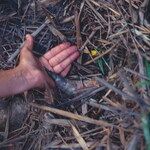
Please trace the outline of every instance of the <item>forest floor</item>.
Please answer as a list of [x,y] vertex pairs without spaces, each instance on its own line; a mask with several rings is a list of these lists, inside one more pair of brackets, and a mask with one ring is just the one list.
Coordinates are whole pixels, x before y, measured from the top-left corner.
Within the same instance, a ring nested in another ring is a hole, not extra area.
[[0,69],[5,70],[15,67],[18,63],[19,57],[12,59],[11,63],[8,63],[8,59],[12,58],[12,54],[16,51],[23,42],[26,34],[31,34],[48,20],[50,22],[35,36],[34,53],[37,57],[42,56],[46,51],[59,44],[66,41],[76,44],[80,52],[80,58],[73,64],[70,72],[66,78],[73,84],[76,90],[76,94],[68,96],[59,89],[48,89],[44,90],[38,89],[32,89],[21,94],[7,98],[2,98],[0,104],[0,149],[22,150],[73,149],[78,150],[82,149],[87,150],[139,150],[150,149],[150,50],[150,4],[148,0],[73,0],[29,0],[25,1],[17,0],[8,0],[0,3]]

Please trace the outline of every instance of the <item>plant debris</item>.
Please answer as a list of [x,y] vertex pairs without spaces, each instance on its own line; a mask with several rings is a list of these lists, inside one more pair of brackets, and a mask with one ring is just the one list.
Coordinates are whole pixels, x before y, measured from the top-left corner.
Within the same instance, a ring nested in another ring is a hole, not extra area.
[[0,149],[22,150],[41,149],[45,150],[52,149],[83,149],[87,150],[91,149],[96,150],[100,149],[113,150],[137,150],[150,149],[150,123],[149,115],[150,107],[150,32],[150,0],[52,0],[1,0],[0,5],[0,69],[5,70],[14,67],[18,64],[19,52],[19,48],[24,41],[25,35],[37,32],[35,39],[34,54],[39,57],[56,45],[66,41],[76,44],[80,52],[80,58],[74,63],[70,72],[66,79],[74,85],[75,89],[74,95],[68,96],[58,89],[48,89],[44,90],[36,89],[32,89],[16,96],[1,99],[0,104]]

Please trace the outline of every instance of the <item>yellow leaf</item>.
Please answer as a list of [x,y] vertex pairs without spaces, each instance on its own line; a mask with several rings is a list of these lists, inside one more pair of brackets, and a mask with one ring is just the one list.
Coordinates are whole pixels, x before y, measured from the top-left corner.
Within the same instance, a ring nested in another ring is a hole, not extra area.
[[96,57],[98,53],[97,50],[91,50],[91,53],[92,57]]

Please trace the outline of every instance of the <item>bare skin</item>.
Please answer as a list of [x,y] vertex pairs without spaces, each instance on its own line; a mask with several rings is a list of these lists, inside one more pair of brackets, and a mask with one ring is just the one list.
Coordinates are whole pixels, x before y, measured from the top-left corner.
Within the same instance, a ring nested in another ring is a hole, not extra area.
[[72,62],[76,60],[78,58],[79,54],[79,53],[76,46],[71,46],[71,44],[69,43],[63,43],[53,48],[42,56],[39,60],[34,56],[32,52],[33,44],[33,39],[31,35],[27,35],[26,37],[26,41],[23,48],[21,49],[19,65],[15,68],[10,70],[4,71],[0,71],[0,97],[4,97],[16,94],[23,92],[32,88],[43,87],[45,86],[45,83],[49,83],[52,88],[54,85],[54,83],[51,78],[50,78],[44,74],[42,67],[43,66],[50,70],[55,72],[63,76],[66,76],[69,71],[71,67]]

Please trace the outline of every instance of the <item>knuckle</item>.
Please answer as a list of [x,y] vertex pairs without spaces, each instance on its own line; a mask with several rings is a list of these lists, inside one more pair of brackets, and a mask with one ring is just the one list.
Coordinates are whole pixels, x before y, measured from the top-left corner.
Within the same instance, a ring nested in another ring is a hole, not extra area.
[[63,70],[67,67],[66,66],[64,63],[61,63],[60,65],[59,63],[61,70]]
[[53,58],[49,60],[50,65],[53,67],[59,62],[59,59],[57,57],[53,57]]
[[66,44],[61,44],[57,47],[60,49],[64,49],[65,45]]
[[77,47],[76,46],[72,46],[72,48],[75,52],[77,49]]
[[70,43],[68,42],[64,42],[66,43],[63,43],[59,45],[60,47],[60,49],[64,49],[66,47],[70,46]]
[[53,68],[54,72],[56,73],[60,73],[61,72],[61,68],[60,70],[59,66],[57,66]]
[[53,68],[53,62],[54,61],[50,60],[48,61],[50,66]]

